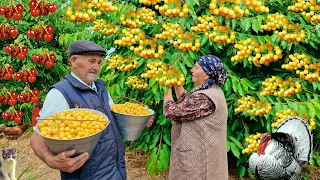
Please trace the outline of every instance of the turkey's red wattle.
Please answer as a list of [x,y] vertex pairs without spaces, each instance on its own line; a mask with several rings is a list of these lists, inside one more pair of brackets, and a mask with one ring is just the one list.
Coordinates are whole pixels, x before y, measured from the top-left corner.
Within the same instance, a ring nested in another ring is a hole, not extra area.
[[261,142],[258,149],[257,154],[260,155],[264,155],[264,152],[266,147],[268,143],[267,141],[263,141],[265,142]]
[[266,147],[268,144],[271,138],[271,134],[269,133],[264,133],[261,140],[260,145],[259,145],[257,154],[260,155],[264,155],[265,151],[264,153]]

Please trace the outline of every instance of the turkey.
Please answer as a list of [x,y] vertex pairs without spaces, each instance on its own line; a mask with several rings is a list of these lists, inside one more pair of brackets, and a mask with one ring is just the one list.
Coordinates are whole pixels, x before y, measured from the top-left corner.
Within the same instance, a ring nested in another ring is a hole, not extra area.
[[312,136],[307,124],[304,120],[299,117],[290,117],[282,122],[279,126],[274,133],[267,133],[263,134],[257,153],[252,154],[249,159],[249,167],[254,174],[257,180],[296,180],[300,179],[299,175],[302,167],[305,163],[309,161],[311,157],[312,147]]

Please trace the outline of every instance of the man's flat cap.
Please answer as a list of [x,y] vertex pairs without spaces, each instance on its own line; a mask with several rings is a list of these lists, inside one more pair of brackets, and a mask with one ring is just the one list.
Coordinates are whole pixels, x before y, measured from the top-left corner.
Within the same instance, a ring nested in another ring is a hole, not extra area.
[[100,46],[90,41],[84,40],[79,40],[72,43],[69,48],[69,57],[73,56],[74,55],[82,55],[95,54],[99,54],[103,56],[107,55],[106,54],[106,50],[104,49]]

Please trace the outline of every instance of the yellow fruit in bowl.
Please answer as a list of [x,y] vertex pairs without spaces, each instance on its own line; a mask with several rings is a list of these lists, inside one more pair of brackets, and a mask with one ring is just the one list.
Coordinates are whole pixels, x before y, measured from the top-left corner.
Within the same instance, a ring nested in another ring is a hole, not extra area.
[[114,104],[110,105],[110,109],[114,112],[123,114],[134,115],[149,115],[151,114],[149,110],[145,107],[137,103],[133,103],[127,102],[123,104]]
[[41,121],[37,125],[39,129],[40,135],[50,138],[66,140],[86,137],[90,136],[99,132],[105,128],[109,122],[105,115],[96,113],[88,110],[80,109],[71,109],[73,110],[68,110],[61,112],[55,113]]

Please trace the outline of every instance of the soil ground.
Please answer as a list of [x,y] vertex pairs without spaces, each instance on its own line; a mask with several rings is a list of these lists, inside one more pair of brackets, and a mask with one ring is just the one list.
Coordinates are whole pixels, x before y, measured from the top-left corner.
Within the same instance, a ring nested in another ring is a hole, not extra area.
[[[32,152],[29,141],[30,134],[26,133],[18,139],[18,141],[8,141],[4,138],[0,139],[0,147],[13,147],[17,148],[18,152],[17,156],[16,175],[17,178],[25,169],[29,167],[30,171],[25,173],[20,179],[23,180],[60,180],[59,171],[50,168],[45,164],[36,156]],[[130,180],[167,180],[167,172],[164,173],[155,177],[150,177],[145,167],[148,159],[148,154],[140,151],[126,151],[127,179]],[[304,172],[308,175],[310,180],[320,180],[320,168],[311,169],[308,165]],[[236,170],[230,167],[229,172],[230,175],[229,180],[235,180]]]

